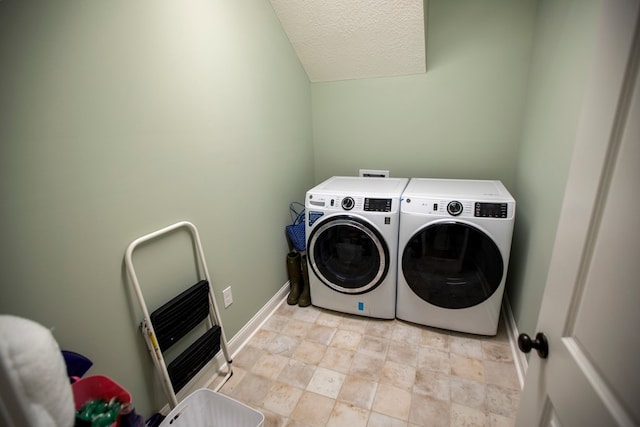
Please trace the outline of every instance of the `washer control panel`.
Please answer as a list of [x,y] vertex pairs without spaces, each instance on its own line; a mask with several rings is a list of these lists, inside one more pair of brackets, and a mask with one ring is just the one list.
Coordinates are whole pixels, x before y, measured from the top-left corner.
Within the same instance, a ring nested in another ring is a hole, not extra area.
[[391,212],[392,208],[392,199],[388,198],[365,198],[364,203],[364,211],[375,212]]
[[486,203],[476,202],[475,204],[474,217],[500,218],[507,218],[508,210],[508,203]]
[[307,194],[306,204],[307,208],[321,208],[329,210],[360,212],[375,212],[384,213],[395,212],[398,210],[399,198],[376,198],[357,196],[327,195]]

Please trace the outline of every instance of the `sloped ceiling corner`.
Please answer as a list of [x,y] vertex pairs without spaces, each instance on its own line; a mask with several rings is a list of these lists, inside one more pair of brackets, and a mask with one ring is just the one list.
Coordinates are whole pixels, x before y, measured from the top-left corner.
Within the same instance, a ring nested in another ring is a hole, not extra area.
[[317,82],[417,74],[426,72],[425,25],[424,0],[269,0],[311,81]]

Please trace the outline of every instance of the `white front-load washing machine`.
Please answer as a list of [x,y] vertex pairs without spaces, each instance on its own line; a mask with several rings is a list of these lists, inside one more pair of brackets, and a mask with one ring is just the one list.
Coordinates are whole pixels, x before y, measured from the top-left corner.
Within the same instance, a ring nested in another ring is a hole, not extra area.
[[407,178],[346,177],[335,176],[307,191],[305,201],[307,250],[311,302],[315,306],[337,311],[376,318],[391,319],[395,317],[396,282],[397,276],[397,249],[399,222],[400,197],[408,182]]
[[398,272],[396,317],[414,323],[451,330],[484,335],[496,335],[510,254],[515,212],[515,201],[501,181],[475,180],[456,180],[412,178],[402,195],[398,251]]

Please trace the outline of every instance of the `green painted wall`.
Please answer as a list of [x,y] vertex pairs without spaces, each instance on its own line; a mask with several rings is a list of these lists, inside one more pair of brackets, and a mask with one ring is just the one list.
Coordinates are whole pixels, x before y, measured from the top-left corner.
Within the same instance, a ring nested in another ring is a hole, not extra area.
[[361,168],[389,169],[392,176],[499,179],[513,191],[513,186],[531,52],[536,4],[535,0],[518,1],[500,0],[472,1],[429,0],[428,4],[427,51],[427,74],[400,77],[357,80],[312,84],[313,122],[316,182],[333,175],[354,175]]
[[[289,201],[301,199],[314,182],[309,81],[267,0],[117,1],[0,2],[0,218],[0,312],[29,317],[52,329],[62,348],[78,351],[95,361],[91,373],[106,373],[131,391],[138,409],[147,417],[166,402],[157,387],[149,356],[136,327],[140,318],[133,305],[123,266],[124,249],[135,238],[180,220],[190,220],[198,226],[221,308],[221,289],[231,285],[235,303],[221,312],[229,339],[286,283],[284,226],[289,222]],[[134,258],[150,308],[197,280],[188,236],[180,231],[155,245],[142,246]]]
[[588,68],[592,59],[599,12],[602,5],[602,0],[542,0],[539,6],[523,130],[516,170],[517,174],[515,190],[518,202],[510,271],[510,278],[507,290],[519,330],[530,334],[535,332],[553,246],[584,94],[586,86]]

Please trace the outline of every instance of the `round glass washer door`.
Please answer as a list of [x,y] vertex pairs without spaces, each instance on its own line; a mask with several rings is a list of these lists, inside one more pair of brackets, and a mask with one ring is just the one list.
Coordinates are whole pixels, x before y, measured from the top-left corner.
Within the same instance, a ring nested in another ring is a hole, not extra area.
[[426,226],[414,234],[405,247],[402,258],[402,271],[408,286],[423,300],[436,306],[449,309],[458,309],[472,307],[488,299],[499,288],[504,272],[504,263],[499,249],[490,237],[480,230],[468,224],[457,222],[441,222]]
[[347,294],[361,294],[375,289],[386,277],[389,267],[389,252],[388,248],[379,232],[370,224],[356,217],[345,215],[340,215],[327,220],[314,229],[309,237],[308,250],[308,257],[312,270],[323,283],[336,291]]

